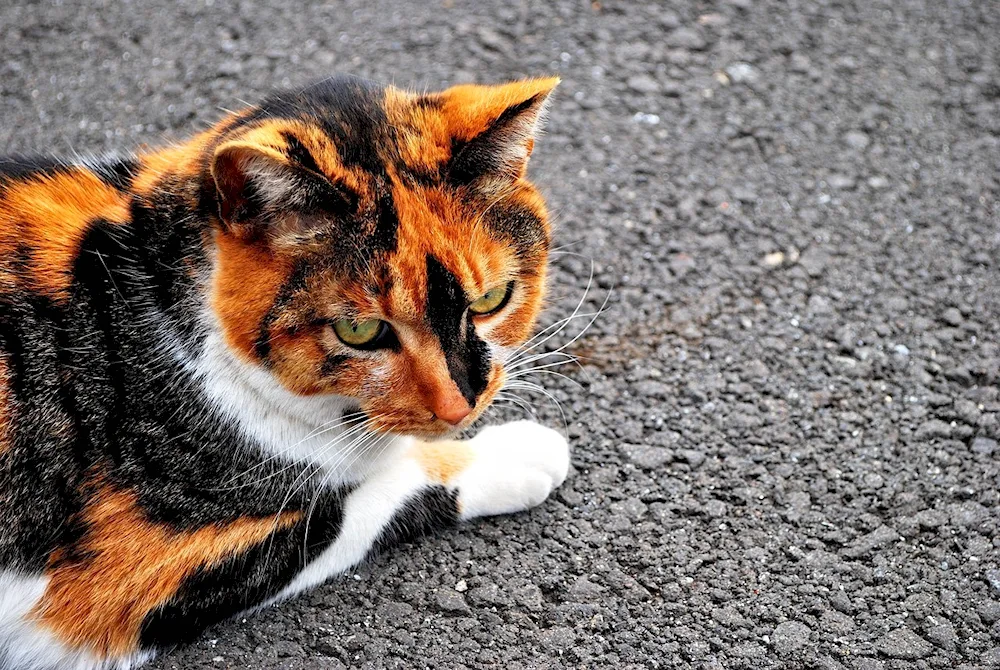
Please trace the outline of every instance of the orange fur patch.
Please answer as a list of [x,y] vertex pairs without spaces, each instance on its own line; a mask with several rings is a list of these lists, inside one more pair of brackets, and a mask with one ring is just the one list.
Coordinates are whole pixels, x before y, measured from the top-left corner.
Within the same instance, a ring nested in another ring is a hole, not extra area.
[[80,167],[69,172],[35,177],[25,181],[10,183],[0,199],[0,250],[9,251],[23,244],[32,252],[31,280],[33,288],[51,297],[64,298],[71,281],[71,272],[83,240],[90,226],[100,218],[120,225],[128,220],[129,210],[127,200],[119,191],[103,182],[95,175]]
[[508,108],[536,96],[549,94],[560,81],[558,77],[550,77],[518,81],[500,85],[488,86],[471,84],[455,86],[444,91],[441,95],[444,104],[442,110],[448,124],[451,136],[460,140],[468,140],[478,135],[485,130]]
[[52,631],[61,641],[75,648],[83,647],[103,656],[118,656],[136,651],[143,619],[152,611],[170,600],[186,578],[200,569],[213,567],[261,542],[274,532],[290,526],[301,518],[301,512],[288,512],[276,517],[246,518],[229,523],[207,526],[193,532],[179,532],[146,519],[133,493],[113,489],[102,485],[82,515],[89,529],[74,550],[83,558],[60,564],[58,555],[53,557],[46,592],[31,614],[38,623]]
[[292,269],[292,261],[285,257],[274,254],[261,244],[244,241],[223,231],[218,231],[215,236],[218,249],[218,261],[212,281],[211,304],[220,321],[227,344],[247,360],[256,360],[254,346],[257,339],[262,321],[274,302],[279,291]]
[[161,180],[168,175],[194,176],[199,174],[202,168],[205,148],[218,136],[218,128],[197,135],[185,144],[161,149],[141,154],[141,165],[132,182],[132,191],[141,196],[149,196],[158,188]]
[[457,441],[444,441],[440,442],[420,442],[413,449],[412,454],[430,480],[443,484],[447,484],[469,466],[474,458],[474,454],[467,442]]

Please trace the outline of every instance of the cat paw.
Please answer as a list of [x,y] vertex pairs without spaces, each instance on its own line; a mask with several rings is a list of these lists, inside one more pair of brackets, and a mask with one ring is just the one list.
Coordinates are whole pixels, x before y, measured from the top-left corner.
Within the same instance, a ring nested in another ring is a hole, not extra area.
[[525,510],[540,504],[565,480],[569,466],[569,450],[567,440],[556,431],[531,421],[519,421],[501,425],[487,427],[467,443],[474,453],[473,463],[456,480],[462,519],[504,514]]

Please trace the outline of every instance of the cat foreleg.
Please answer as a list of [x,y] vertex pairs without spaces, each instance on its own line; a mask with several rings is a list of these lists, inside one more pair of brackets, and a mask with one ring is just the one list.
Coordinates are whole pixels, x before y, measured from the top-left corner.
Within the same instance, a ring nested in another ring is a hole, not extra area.
[[373,475],[348,496],[344,504],[341,528],[336,540],[298,574],[278,598],[287,597],[350,569],[372,554],[435,529],[454,525],[457,521],[524,510],[542,503],[564,480],[569,468],[569,450],[565,438],[555,431],[530,421],[521,421],[486,428],[473,438],[465,441],[416,442],[386,469]]

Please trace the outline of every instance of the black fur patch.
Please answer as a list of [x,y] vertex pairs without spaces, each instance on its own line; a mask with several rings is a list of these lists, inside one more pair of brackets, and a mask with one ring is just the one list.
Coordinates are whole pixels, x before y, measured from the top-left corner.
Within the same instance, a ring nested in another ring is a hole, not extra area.
[[288,146],[287,156],[293,161],[303,168],[319,174],[323,174],[311,153],[309,151],[296,136],[291,133],[286,132],[281,134]]
[[457,278],[434,257],[429,255],[427,259],[427,302],[425,314],[431,328],[439,340],[452,378],[465,399],[474,407],[478,397],[487,386],[490,364],[488,346],[477,335],[473,324],[466,314],[468,300]]
[[457,525],[459,513],[457,498],[458,490],[449,490],[442,486],[434,486],[422,490],[406,501],[383,530],[373,545],[371,554],[381,553],[386,549],[402,542],[407,542],[436,530]]
[[11,156],[0,157],[0,189],[5,181],[23,180],[35,176],[51,176],[68,173],[78,169],[65,163],[54,157],[35,155],[15,155]]
[[523,259],[543,252],[548,249],[549,241],[548,234],[542,220],[529,208],[523,205],[505,202],[490,208],[482,218],[492,235],[504,242],[512,245]]
[[[307,193],[309,206],[323,208],[324,198],[328,204],[339,200],[347,205],[327,207],[329,214],[339,221],[333,253],[342,259],[348,271],[362,271],[370,266],[373,258],[396,249],[399,222],[386,165],[396,165],[399,161],[395,146],[395,131],[388,122],[382,103],[385,87],[379,84],[353,76],[337,76],[298,91],[284,92],[268,97],[258,108],[234,122],[232,130],[268,119],[304,120],[318,125],[331,138],[343,166],[361,170],[368,174],[377,197],[374,211],[355,212],[360,200],[341,186],[322,180],[333,191],[309,182],[303,182],[305,188],[314,190]],[[307,169],[322,174],[311,155],[297,141],[289,142],[289,157]]]
[[270,353],[271,328],[282,312],[291,302],[297,293],[305,288],[308,277],[312,270],[311,266],[304,261],[298,261],[294,267],[289,277],[281,287],[276,298],[260,323],[258,336],[254,346],[255,354],[259,360],[267,363]]
[[87,165],[88,168],[105,183],[122,192],[127,192],[131,189],[133,178],[140,166],[139,162],[135,157],[124,156],[97,160]]

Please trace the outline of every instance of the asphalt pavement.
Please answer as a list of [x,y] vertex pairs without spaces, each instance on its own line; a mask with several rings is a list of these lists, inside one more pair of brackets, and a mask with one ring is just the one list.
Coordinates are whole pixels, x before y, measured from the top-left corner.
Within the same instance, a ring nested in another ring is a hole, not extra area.
[[151,668],[668,668],[979,668],[1000,666],[1000,15],[991,0],[837,0],[400,2],[365,0],[313,4],[282,1],[5,1],[0,7],[0,153],[35,150],[87,154],[182,138],[267,91],[346,72],[420,89],[556,73],[563,78],[530,167],[548,196],[559,227],[547,324],[570,313],[581,297],[585,311],[608,306],[586,333],[567,329],[545,344],[580,356],[580,364],[538,376],[552,397],[526,396],[543,422],[568,430],[574,450],[571,478],[549,502],[528,514],[482,521],[405,546],[300,598],[213,628],[196,643],[160,658]]

